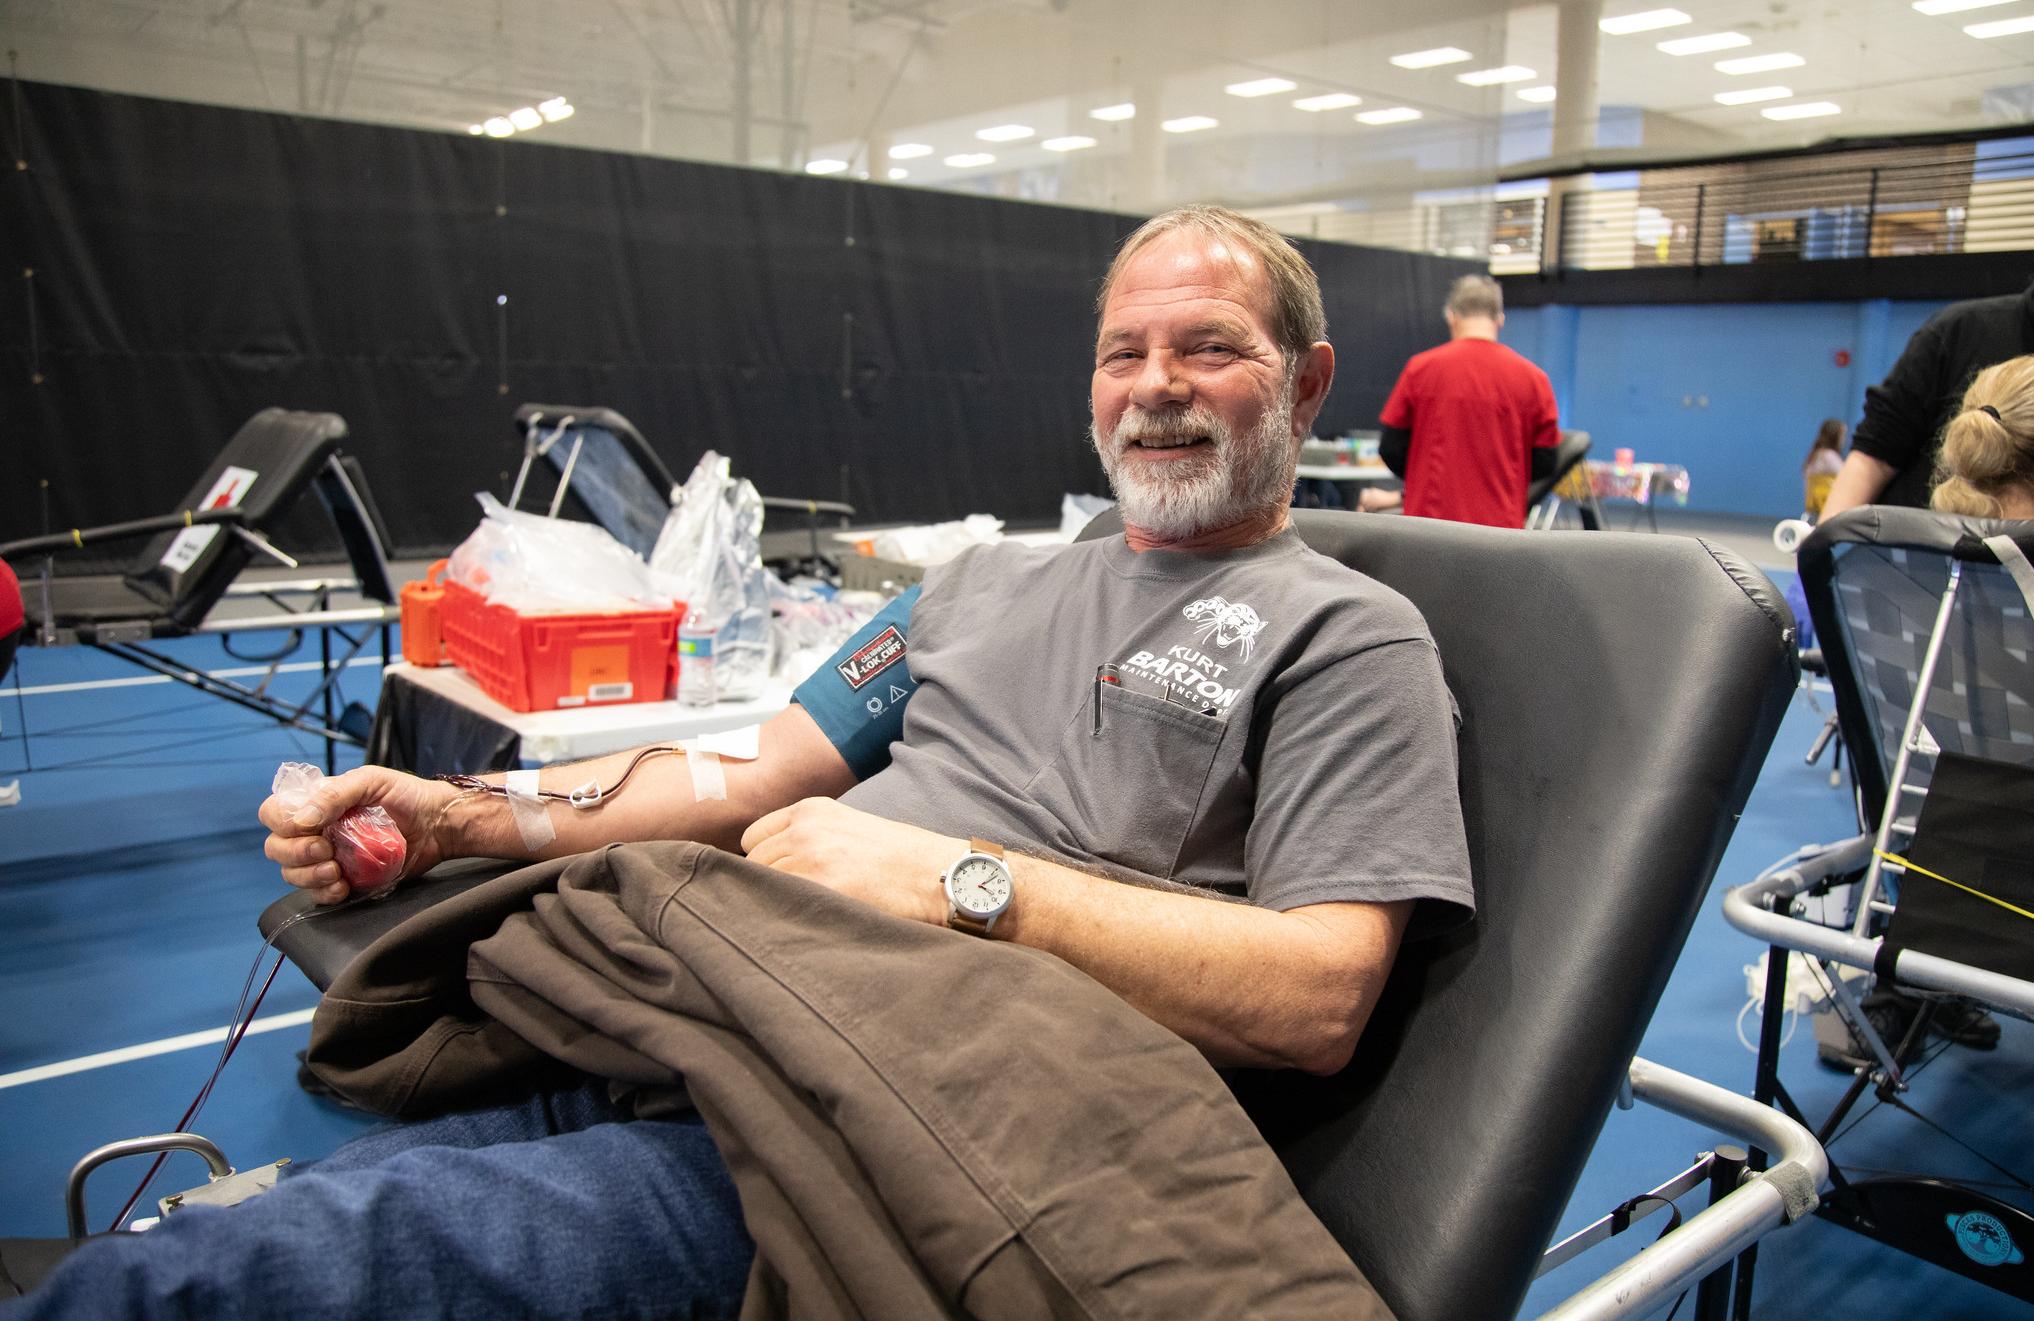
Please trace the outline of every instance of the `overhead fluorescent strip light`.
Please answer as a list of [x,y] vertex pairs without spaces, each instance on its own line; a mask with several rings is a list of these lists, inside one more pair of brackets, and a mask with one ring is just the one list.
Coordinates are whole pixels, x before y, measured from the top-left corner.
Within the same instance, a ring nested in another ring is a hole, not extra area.
[[1670,8],[1662,8],[1602,19],[1599,23],[1599,29],[1607,35],[1628,35],[1691,23],[1693,19],[1684,12]]
[[1700,36],[1672,39],[1657,43],[1657,49],[1670,55],[1681,56],[1702,54],[1743,47],[1752,44],[1752,39],[1745,34],[1734,32],[1723,32]]
[[1473,58],[1470,52],[1451,46],[1430,49],[1392,56],[1389,62],[1395,66],[1406,69],[1422,69],[1467,61]]
[[1803,66],[1806,62],[1804,58],[1795,53],[1775,53],[1765,55],[1742,57],[1717,61],[1714,66],[1718,71],[1731,76],[1769,72]]

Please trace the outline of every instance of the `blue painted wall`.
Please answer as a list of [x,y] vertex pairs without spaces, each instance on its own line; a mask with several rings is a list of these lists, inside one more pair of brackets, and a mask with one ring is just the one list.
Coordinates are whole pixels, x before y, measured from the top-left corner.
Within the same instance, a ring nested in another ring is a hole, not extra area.
[[[1869,301],[1851,303],[1628,306],[1551,306],[1520,309],[1507,316],[1504,340],[1548,371],[1561,407],[1564,426],[1590,431],[1598,454],[1629,446],[1640,460],[1683,463],[1691,473],[1690,507],[1775,517],[1798,515],[1801,497],[1800,466],[1820,421],[1835,415],[1853,426],[1861,414],[1864,389],[1882,380],[1915,329],[1946,303]],[[1849,351],[1849,366],[1836,366],[1837,350]]]

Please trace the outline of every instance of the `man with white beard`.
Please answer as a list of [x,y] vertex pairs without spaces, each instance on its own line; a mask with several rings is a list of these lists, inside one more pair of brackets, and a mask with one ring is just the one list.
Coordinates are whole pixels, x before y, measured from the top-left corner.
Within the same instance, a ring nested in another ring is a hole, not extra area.
[[[1094,441],[1120,500],[1125,532],[1061,548],[981,546],[934,571],[847,644],[762,731],[758,758],[725,765],[725,797],[696,800],[683,758],[651,757],[595,812],[547,804],[552,842],[532,849],[502,796],[368,766],[325,781],[308,807],[263,804],[267,856],[322,903],[347,896],[321,827],[355,805],[381,804],[407,836],[410,876],[454,856],[554,858],[622,840],[691,839],[742,852],[895,915],[1042,949],[1075,966],[1221,1065],[1296,1068],[1325,1076],[1347,1067],[1400,943],[1464,922],[1474,905],[1457,790],[1454,709],[1426,625],[1405,599],[1302,544],[1286,512],[1297,452],[1331,385],[1334,363],[1314,272],[1275,230],[1220,208],[1191,208],[1154,218],[1127,240],[1103,284],[1091,397]],[[172,1286],[216,1316],[290,1310],[337,1314],[735,1314],[751,1248],[729,1211],[733,1186],[697,1123],[621,1114],[597,1088],[508,1108],[423,1122],[364,1139],[243,1208],[169,1219],[137,1241],[87,1245],[59,1275],[47,1314],[143,1315]],[[589,1162],[627,1189],[578,1200],[565,1233],[543,1199],[499,1195],[536,1177],[568,1181]],[[544,790],[618,782],[632,753],[542,772]],[[519,1253],[514,1272],[490,1271],[490,1252]]]

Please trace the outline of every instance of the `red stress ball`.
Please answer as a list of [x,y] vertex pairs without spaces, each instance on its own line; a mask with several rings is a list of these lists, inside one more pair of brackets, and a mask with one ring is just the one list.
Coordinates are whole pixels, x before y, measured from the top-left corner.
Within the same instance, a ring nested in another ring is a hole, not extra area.
[[[390,893],[406,862],[407,843],[391,815],[379,804],[351,809],[321,832],[332,845],[340,874],[354,896],[378,896]],[[272,792],[285,808],[293,812],[308,803],[323,774],[316,766],[291,761],[280,766],[272,784]]]

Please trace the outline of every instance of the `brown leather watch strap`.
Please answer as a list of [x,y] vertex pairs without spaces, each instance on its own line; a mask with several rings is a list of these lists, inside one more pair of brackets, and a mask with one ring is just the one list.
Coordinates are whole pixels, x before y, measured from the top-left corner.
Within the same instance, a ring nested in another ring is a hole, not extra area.
[[[950,902],[947,925],[952,929],[987,938],[990,934],[990,925],[963,912]],[[985,854],[1003,860],[1005,856],[1003,848],[996,843],[972,837],[969,842],[970,852]]]

